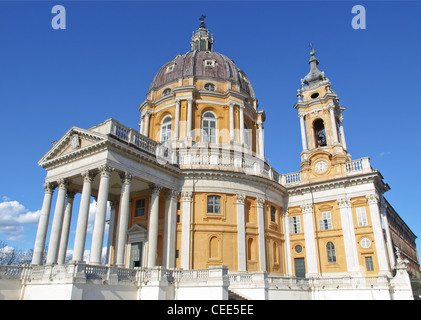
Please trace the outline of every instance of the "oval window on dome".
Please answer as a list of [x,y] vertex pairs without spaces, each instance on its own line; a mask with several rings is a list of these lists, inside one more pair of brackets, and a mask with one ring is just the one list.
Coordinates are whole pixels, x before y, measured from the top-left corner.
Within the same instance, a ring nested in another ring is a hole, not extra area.
[[165,89],[163,92],[163,96],[166,96],[170,94],[171,93],[171,89],[169,88]]
[[204,90],[211,91],[215,91],[215,85],[211,83],[206,83],[204,87],[206,89]]

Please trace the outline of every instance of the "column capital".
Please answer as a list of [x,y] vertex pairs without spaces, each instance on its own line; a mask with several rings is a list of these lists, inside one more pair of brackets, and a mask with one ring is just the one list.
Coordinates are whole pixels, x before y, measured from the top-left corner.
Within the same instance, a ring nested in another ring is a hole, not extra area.
[[177,200],[178,196],[180,192],[178,190],[172,189],[168,189],[166,192],[166,196],[169,198],[174,199],[172,200]]
[[188,191],[185,191],[181,192],[181,193],[183,201],[191,201],[192,196],[192,192]]
[[174,100],[176,104],[180,104],[181,100],[180,98],[177,98]]
[[189,104],[192,104],[195,100],[191,97],[189,97],[186,99]]
[[122,183],[125,184],[130,184],[133,179],[133,175],[127,172],[126,172],[119,174]]
[[69,180],[65,178],[62,178],[58,180],[59,188],[60,189],[67,189],[67,188],[69,184]]
[[351,208],[351,202],[350,200],[346,198],[341,198],[343,199],[338,199],[337,202],[340,208]]
[[51,193],[51,195],[54,191],[56,187],[57,186],[53,183],[44,183],[43,186],[45,190],[45,193]]
[[265,199],[263,198],[257,198],[257,207],[262,208],[264,207]]
[[313,204],[311,203],[306,203],[308,204],[303,204],[301,205],[302,213],[304,214],[309,213],[313,213]]
[[370,195],[366,195],[366,197],[369,205],[370,204],[377,204],[379,202],[379,198],[378,198],[377,194],[368,194]]
[[151,189],[152,195],[159,195],[160,192],[162,188],[161,186],[154,184],[150,184],[149,187],[150,191]]
[[93,182],[94,178],[95,178],[96,174],[94,171],[90,170],[86,170],[82,172],[81,175],[84,179],[84,181],[89,182]]
[[242,194],[236,194],[236,203],[239,204],[243,204],[244,206],[246,195]]
[[105,176],[109,177],[114,170],[115,169],[108,165],[103,165],[98,168],[101,173],[101,176]]

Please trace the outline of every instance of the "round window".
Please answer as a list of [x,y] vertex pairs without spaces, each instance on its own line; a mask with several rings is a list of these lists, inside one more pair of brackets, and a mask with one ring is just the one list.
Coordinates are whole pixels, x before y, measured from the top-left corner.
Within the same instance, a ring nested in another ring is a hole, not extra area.
[[302,246],[301,245],[297,245],[296,247],[295,245],[295,252],[297,253],[301,253],[302,251]]
[[366,249],[369,248],[370,248],[371,244],[371,243],[370,239],[366,238],[363,238],[360,242],[361,247]]
[[313,93],[311,96],[312,99],[314,99],[318,97],[319,95],[319,93],[315,92],[317,93]]

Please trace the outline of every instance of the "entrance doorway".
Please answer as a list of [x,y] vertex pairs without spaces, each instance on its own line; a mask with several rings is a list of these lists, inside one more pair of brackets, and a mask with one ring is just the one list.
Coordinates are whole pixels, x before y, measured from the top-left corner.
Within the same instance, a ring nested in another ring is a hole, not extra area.
[[130,265],[129,263],[130,268],[141,267],[142,267],[143,246],[143,242],[133,242],[135,243],[131,243],[130,258]]
[[305,262],[304,258],[296,258],[294,259],[295,269],[295,276],[298,278],[305,278],[306,276]]

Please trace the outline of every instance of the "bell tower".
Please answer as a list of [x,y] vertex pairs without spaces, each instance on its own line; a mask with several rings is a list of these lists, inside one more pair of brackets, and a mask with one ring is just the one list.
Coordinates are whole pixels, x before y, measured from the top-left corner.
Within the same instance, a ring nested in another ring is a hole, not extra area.
[[310,65],[310,72],[301,81],[301,88],[297,93],[298,100],[294,107],[298,112],[300,123],[302,143],[301,162],[302,175],[311,180],[325,179],[326,175],[331,176],[343,175],[343,164],[351,158],[347,151],[343,123],[342,112],[346,109],[339,104],[339,99],[337,95],[332,89],[331,82],[318,67],[319,62],[315,56],[315,51],[310,43],[311,50],[309,63]]

